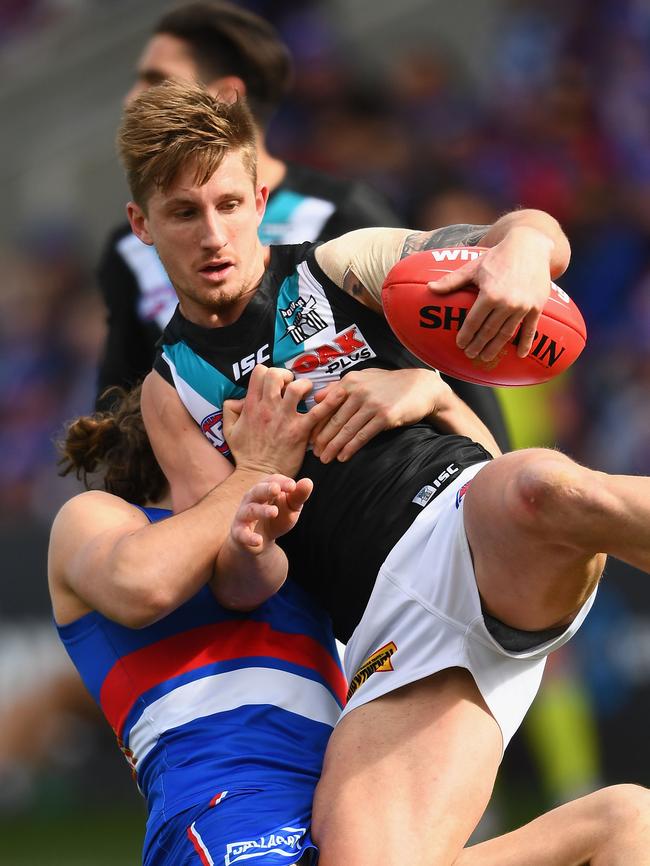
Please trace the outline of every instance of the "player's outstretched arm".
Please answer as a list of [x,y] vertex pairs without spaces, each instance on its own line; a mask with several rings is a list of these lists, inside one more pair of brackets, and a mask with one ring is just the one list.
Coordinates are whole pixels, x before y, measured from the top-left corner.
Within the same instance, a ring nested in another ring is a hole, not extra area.
[[425,231],[390,229],[364,229],[346,234],[319,247],[315,253],[319,265],[333,282],[357,300],[381,313],[381,289],[388,271],[399,260],[417,251],[452,246],[484,246],[489,248],[486,253],[430,285],[432,292],[443,294],[470,283],[479,286],[479,296],[458,334],[458,345],[471,358],[480,357],[484,361],[492,360],[522,325],[518,351],[522,357],[529,353],[539,317],[550,292],[550,280],[566,270],[570,256],[570,245],[558,222],[543,211],[528,209],[508,213],[490,226],[462,224]]
[[311,480],[304,478],[297,482],[283,475],[273,475],[251,488],[245,495],[233,521],[230,534],[220,551],[216,562],[214,590],[218,601],[225,607],[242,611],[254,609],[277,591],[285,581],[288,569],[287,557],[274,541],[293,528],[312,489]]

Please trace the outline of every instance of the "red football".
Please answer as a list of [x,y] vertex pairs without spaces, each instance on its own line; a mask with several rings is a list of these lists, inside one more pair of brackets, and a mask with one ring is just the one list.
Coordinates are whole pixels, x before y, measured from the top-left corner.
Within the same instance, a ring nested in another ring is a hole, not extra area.
[[477,288],[470,286],[442,295],[435,295],[426,285],[484,253],[485,247],[451,247],[414,253],[395,264],[386,277],[382,290],[383,306],[386,318],[399,340],[421,360],[444,373],[466,381],[486,385],[529,385],[544,382],[565,371],[577,358],[585,347],[586,329],[582,315],[576,305],[562,289],[552,283],[552,290],[541,316],[530,353],[523,359],[516,355],[516,335],[494,360],[488,363],[469,358],[456,345],[457,333],[477,295]]

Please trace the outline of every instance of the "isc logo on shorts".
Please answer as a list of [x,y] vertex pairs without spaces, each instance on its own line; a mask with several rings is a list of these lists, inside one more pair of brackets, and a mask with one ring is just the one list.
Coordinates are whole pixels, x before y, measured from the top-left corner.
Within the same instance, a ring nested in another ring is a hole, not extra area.
[[266,836],[262,836],[257,839],[226,844],[225,866],[264,856],[270,853],[276,853],[285,857],[292,856],[300,850],[302,840],[306,832],[306,828],[283,827],[279,830]]

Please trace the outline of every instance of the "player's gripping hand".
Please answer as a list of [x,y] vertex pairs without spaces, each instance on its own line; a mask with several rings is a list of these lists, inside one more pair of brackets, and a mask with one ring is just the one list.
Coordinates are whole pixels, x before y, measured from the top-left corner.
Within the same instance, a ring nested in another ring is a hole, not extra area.
[[315,401],[320,409],[328,408],[327,415],[313,428],[312,441],[314,454],[325,464],[333,460],[345,461],[355,454],[360,448],[380,432],[417,422],[435,413],[439,397],[449,389],[435,370],[418,368],[388,371],[381,369],[370,368],[349,373],[338,382],[327,386],[315,394]]
[[271,474],[294,475],[300,467],[314,426],[326,416],[337,402],[335,396],[327,407],[316,407],[309,413],[299,412],[298,407],[312,389],[311,381],[304,378],[294,380],[292,373],[284,368],[271,368],[259,364],[252,372],[246,397],[242,400],[225,401],[223,421],[225,438],[235,458],[238,468],[246,468]]
[[522,325],[517,350],[518,357],[525,357],[531,349],[539,318],[551,291],[550,261],[552,242],[544,233],[530,226],[518,226],[512,228],[501,241],[478,257],[428,285],[433,293],[442,295],[470,284],[480,289],[478,295],[457,335],[457,345],[470,358],[479,357],[482,362],[491,362]]
[[304,478],[297,482],[287,476],[276,474],[253,486],[244,496],[231,526],[231,537],[233,542],[248,553],[256,556],[264,553],[275,540],[295,526],[303,506],[309,497],[313,488],[313,484],[310,479]]

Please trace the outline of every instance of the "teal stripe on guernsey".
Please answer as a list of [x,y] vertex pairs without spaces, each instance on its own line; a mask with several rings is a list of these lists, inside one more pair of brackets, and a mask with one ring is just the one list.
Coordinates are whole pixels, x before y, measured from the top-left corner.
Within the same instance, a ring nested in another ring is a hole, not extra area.
[[286,225],[295,209],[305,200],[305,196],[290,190],[279,190],[268,203],[263,221],[259,228],[259,237],[262,244],[277,243],[282,242],[283,233],[286,229]]
[[172,345],[163,345],[163,351],[175,368],[178,375],[195,391],[208,402],[218,408],[222,409],[224,400],[232,398],[239,398],[245,396],[245,389],[236,385],[229,379],[205,360],[198,355],[183,342],[179,342]]
[[[276,313],[273,362],[275,366],[284,366],[286,362],[304,349],[304,340],[296,343],[287,331],[287,326],[295,320],[297,309],[292,313],[289,308],[299,300],[299,274],[294,273],[283,281],[278,294]],[[283,316],[281,311],[290,312],[287,317]]]

